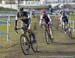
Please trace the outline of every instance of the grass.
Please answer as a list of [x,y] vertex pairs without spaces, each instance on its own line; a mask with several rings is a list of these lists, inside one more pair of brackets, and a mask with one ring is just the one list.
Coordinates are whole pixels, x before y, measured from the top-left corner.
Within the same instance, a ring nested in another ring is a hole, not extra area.
[[75,14],[70,14],[71,19],[74,20],[75,20]]
[[[19,30],[19,32],[17,35],[16,32],[14,30],[14,17],[11,17],[11,23],[9,27],[10,31],[10,34],[9,34],[11,38],[11,41],[6,41],[6,35],[0,35],[0,58],[38,58],[36,57],[41,58],[41,56],[45,56],[56,55],[69,55],[67,56],[71,55],[75,55],[75,39],[72,39],[72,40],[67,37],[63,32],[58,31],[55,27],[56,25],[57,27],[58,20],[57,22],[57,18],[58,17],[55,16],[51,17],[53,20],[54,24],[53,31],[54,39],[54,43],[53,43],[49,45],[46,44],[44,37],[44,29],[43,28],[41,29],[39,25],[39,17],[36,17],[32,19],[32,23],[33,21],[32,26],[32,28],[34,32],[34,27],[36,24],[36,30],[35,34],[37,35],[38,46],[40,51],[43,51],[39,53],[30,53],[33,55],[25,56],[23,55],[20,48],[20,44],[19,40],[21,32]],[[0,32],[6,32],[6,25],[0,25]],[[18,26],[22,25],[21,24],[20,20],[18,23]],[[74,14],[73,16],[71,15],[70,14],[71,18],[73,18],[74,21]],[[1,19],[0,20],[7,20],[3,18]],[[73,34],[74,36],[75,34],[75,33]]]

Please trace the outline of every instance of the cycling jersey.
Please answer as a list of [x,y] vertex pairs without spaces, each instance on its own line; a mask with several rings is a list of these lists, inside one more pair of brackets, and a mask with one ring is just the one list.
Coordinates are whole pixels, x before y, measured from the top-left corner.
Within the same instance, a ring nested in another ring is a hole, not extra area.
[[40,24],[44,23],[48,24],[50,22],[52,25],[52,21],[49,15],[41,15],[40,18]]
[[17,15],[18,17],[22,17],[23,16],[28,17],[28,16],[27,12],[18,12]]
[[67,16],[63,16],[62,19],[62,20],[65,24],[66,21],[68,24],[68,17]]
[[31,20],[29,19],[28,16],[27,12],[18,12],[16,18],[16,20],[20,20],[18,19],[22,17],[27,17],[26,19],[19,19],[25,24],[31,24]]
[[[27,26],[29,30],[31,28],[31,24],[32,22],[30,18],[28,17],[28,13],[26,12],[18,12],[15,20],[15,26],[17,26],[17,21],[20,20],[23,22],[23,26],[24,28],[26,23]],[[23,17],[26,17],[24,20]]]

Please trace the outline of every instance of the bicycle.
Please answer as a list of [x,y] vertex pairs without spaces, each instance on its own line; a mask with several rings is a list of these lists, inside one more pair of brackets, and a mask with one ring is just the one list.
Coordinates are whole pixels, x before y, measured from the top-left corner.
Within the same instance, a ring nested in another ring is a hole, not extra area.
[[66,21],[63,27],[65,28],[63,28],[65,32],[65,35],[66,33],[68,37],[72,39],[72,31],[70,27],[70,24],[66,24],[68,23]]
[[21,28],[17,28],[16,32],[18,33],[17,30],[23,29],[24,31],[24,33],[20,35],[20,43],[22,51],[25,55],[28,55],[29,53],[29,49],[31,48],[33,52],[37,52],[38,50],[37,42],[35,36],[36,35],[32,32],[27,30],[27,24],[26,26]]
[[51,37],[49,28],[49,24],[45,24],[45,40],[47,44],[49,44],[53,42],[53,39]]

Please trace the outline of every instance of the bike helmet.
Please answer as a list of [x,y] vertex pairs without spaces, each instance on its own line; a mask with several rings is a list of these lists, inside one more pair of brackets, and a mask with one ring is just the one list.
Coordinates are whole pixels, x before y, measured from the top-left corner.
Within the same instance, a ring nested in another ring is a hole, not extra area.
[[40,11],[42,12],[40,13],[45,13],[46,15],[46,10],[44,9]]
[[23,11],[25,9],[22,7],[18,10]]

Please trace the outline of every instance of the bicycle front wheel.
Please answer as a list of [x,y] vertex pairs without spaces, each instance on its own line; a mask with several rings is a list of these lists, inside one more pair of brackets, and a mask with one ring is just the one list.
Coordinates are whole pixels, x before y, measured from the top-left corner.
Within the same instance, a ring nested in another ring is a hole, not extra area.
[[29,53],[29,43],[27,39],[28,39],[27,36],[26,37],[23,33],[20,37],[20,43],[22,51],[25,55],[28,55]]
[[49,32],[45,31],[45,40],[47,44],[50,44],[52,41],[53,43],[53,41]]
[[37,52],[38,50],[38,46],[35,35],[36,34],[32,33],[30,35],[30,39],[31,47],[33,51],[33,52]]

